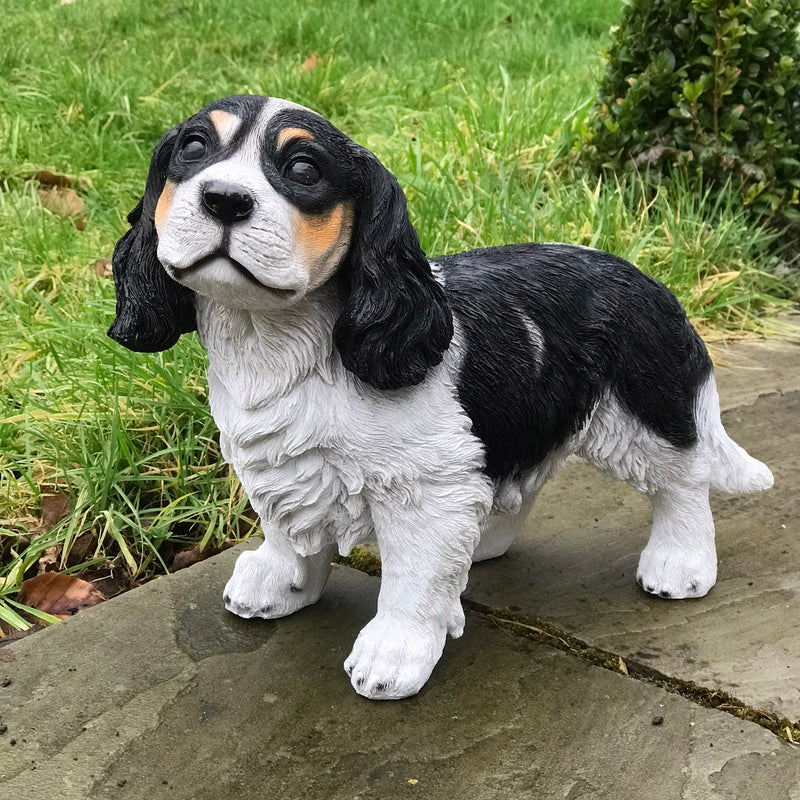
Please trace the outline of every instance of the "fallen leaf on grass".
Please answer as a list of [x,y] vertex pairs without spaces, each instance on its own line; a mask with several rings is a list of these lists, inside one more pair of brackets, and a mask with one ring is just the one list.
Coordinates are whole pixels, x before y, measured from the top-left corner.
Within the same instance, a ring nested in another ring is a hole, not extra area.
[[85,207],[82,199],[73,189],[52,184],[49,188],[37,190],[41,205],[56,215],[66,218],[73,218],[77,229],[83,231],[86,225],[86,216],[83,212]]
[[40,170],[33,174],[33,178],[41,184],[45,186],[53,186],[65,188],[71,186],[73,182],[73,177],[63,174],[54,173],[48,170]]
[[175,554],[171,568],[173,572],[193,565],[207,558],[208,554],[202,551],[196,546],[185,550],[180,551]]
[[57,571],[59,567],[62,551],[62,546],[60,542],[47,547],[38,560],[38,574]]
[[107,257],[95,259],[95,270],[98,277],[105,278],[112,278],[112,259]]
[[63,619],[84,609],[98,604],[106,599],[102,592],[96,589],[93,584],[81,579],[55,572],[48,572],[23,581],[20,594],[20,602],[44,612]]
[[56,185],[52,185],[48,188],[39,190],[38,195],[41,203],[49,210],[63,217],[70,217],[82,213],[84,209],[84,203],[81,197],[73,190],[67,187]]
[[317,66],[319,62],[319,58],[316,52],[312,52],[305,60],[302,64],[300,68],[303,73],[308,73],[314,70]]
[[60,173],[56,173],[46,169],[42,169],[25,175],[25,179],[37,181],[41,185],[46,187],[73,188],[80,192],[86,191],[91,185],[89,178],[81,176],[76,176]]

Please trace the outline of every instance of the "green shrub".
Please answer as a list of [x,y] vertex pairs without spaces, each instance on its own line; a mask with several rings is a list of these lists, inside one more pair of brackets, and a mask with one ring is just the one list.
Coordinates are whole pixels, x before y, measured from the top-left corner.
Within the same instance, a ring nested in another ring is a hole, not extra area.
[[587,120],[588,130],[582,152],[595,166],[619,172],[637,170],[661,181],[677,168],[687,171],[696,189],[716,191],[730,181],[745,207],[759,216],[770,215],[793,220],[799,219],[800,159],[800,0],[627,0],[607,55],[606,74]]

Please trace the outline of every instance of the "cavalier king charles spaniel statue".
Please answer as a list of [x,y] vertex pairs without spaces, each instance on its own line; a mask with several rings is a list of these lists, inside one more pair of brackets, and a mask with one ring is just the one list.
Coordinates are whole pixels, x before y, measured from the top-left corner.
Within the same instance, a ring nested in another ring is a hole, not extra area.
[[636,580],[646,592],[666,598],[701,597],[715,584],[717,567],[709,490],[743,494],[771,486],[772,473],[731,440],[722,427],[712,364],[704,346],[672,292],[622,259],[593,249],[563,244],[519,244],[430,258],[422,250],[397,181],[376,158],[315,112],[281,99],[236,95],[215,101],[167,132],[155,148],[143,197],[129,216],[131,228],[116,245],[113,261],[118,310],[108,335],[129,349],[151,352],[166,349],[195,328],[207,352],[210,405],[224,457],[233,466],[263,526],[264,543],[240,555],[224,592],[225,607],[243,617],[280,618],[320,599],[335,555],[376,538],[383,564],[376,616],[362,629],[344,666],[357,693],[373,699],[403,698],[421,690],[442,653],[447,634],[457,638],[465,625],[460,599],[472,562],[502,555],[514,541],[541,487],[572,453],[652,499],[653,528],[639,561]]

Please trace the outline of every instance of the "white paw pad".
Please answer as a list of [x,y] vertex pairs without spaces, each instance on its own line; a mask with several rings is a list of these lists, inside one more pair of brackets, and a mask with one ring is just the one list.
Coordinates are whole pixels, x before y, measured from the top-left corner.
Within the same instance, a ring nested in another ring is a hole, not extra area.
[[417,694],[427,680],[440,657],[445,643],[446,630],[435,631],[420,625],[405,624],[401,621],[381,619],[376,617],[360,633],[349,656],[345,662],[344,667],[356,692],[370,699],[399,699]]
[[717,570],[717,559],[714,550],[702,549],[688,550],[664,543],[647,547],[641,554],[636,576],[637,582],[645,592],[667,599],[678,599],[697,598],[706,595],[716,582]]

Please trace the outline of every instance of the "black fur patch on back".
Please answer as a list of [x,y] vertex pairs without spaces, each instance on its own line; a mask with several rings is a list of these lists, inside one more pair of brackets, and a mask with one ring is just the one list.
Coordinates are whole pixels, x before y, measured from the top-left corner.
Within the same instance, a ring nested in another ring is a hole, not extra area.
[[449,302],[467,345],[458,382],[459,397],[487,451],[486,473],[493,479],[530,470],[584,424],[598,399],[608,390],[648,428],[678,448],[696,443],[695,400],[700,385],[712,368],[704,346],[674,295],[667,288],[621,258],[591,249],[557,244],[525,244],[479,250],[436,258],[444,279]]

